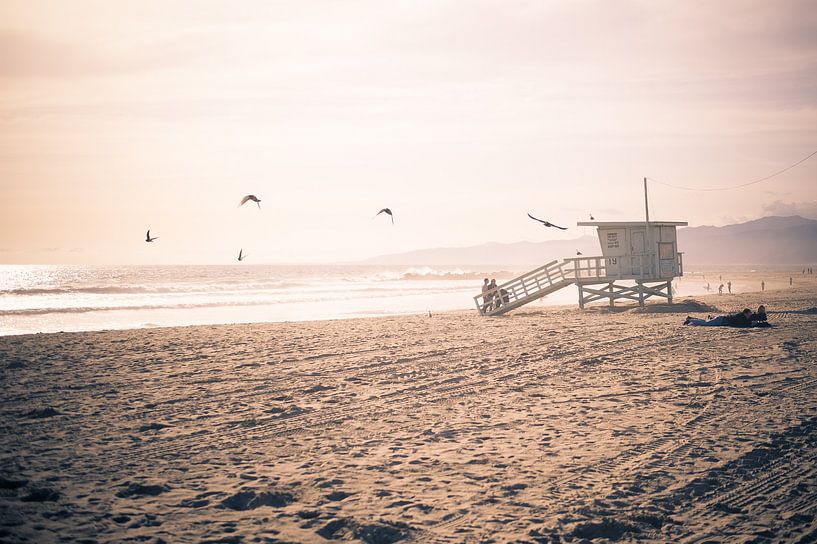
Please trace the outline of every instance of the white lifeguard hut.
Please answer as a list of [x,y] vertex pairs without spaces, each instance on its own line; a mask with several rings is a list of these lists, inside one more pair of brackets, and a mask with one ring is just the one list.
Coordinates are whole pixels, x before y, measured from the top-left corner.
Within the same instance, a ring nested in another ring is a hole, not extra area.
[[[553,261],[498,286],[498,304],[486,304],[482,294],[475,296],[474,300],[480,315],[500,315],[573,284],[578,286],[578,301],[581,308],[589,303],[606,299],[612,307],[618,299],[636,301],[641,307],[649,297],[661,297],[672,303],[672,280],[683,275],[683,254],[678,250],[676,227],[687,226],[688,222],[650,221],[647,207],[646,220],[629,222],[578,222],[577,226],[596,227],[600,243],[601,256],[568,258]],[[646,183],[645,179],[645,205],[646,201]]]
[[578,226],[596,227],[602,252],[601,256],[565,260],[574,262],[574,281],[578,287],[580,308],[588,303],[607,298],[612,306],[617,298],[637,301],[643,306],[645,300],[652,296],[663,297],[672,302],[672,279],[683,275],[683,254],[678,251],[676,227],[687,226],[687,222],[578,222]]

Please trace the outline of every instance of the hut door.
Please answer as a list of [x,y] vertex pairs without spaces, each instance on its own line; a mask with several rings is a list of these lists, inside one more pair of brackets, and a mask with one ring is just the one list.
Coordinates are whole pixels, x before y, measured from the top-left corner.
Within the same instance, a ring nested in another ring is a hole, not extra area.
[[636,230],[632,232],[631,243],[631,254],[638,255],[644,253],[644,234],[645,234],[643,230]]
[[631,274],[638,276],[644,274],[648,274],[648,270],[642,270],[642,265],[644,266],[648,265],[645,258],[641,256],[645,253],[645,230],[634,230],[631,232],[630,245],[630,254],[633,256],[631,260],[632,266]]
[[660,276],[663,278],[670,278],[676,276],[676,259],[675,244],[672,242],[661,242],[658,244],[659,248],[659,256]]

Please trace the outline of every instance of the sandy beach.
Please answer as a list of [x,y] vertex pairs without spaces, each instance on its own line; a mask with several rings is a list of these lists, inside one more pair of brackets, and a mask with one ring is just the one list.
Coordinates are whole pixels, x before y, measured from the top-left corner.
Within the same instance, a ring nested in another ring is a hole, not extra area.
[[[817,281],[799,278],[794,288],[727,296],[709,295],[641,309],[550,307],[525,308],[500,318],[479,318],[475,312],[317,322],[171,328],[0,337],[0,438],[0,542],[317,542],[351,539],[366,542],[575,542],[598,541],[691,542],[814,542],[817,536]],[[773,328],[749,329],[684,327],[684,318],[754,307],[767,304]]]

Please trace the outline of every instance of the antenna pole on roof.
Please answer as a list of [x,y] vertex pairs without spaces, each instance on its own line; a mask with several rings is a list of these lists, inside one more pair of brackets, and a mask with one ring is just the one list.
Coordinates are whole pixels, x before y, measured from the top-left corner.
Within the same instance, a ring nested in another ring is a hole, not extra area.
[[646,222],[649,223],[649,213],[648,204],[647,183],[647,177],[643,178],[644,184],[644,190],[645,206]]
[[651,257],[651,253],[648,248],[652,247],[649,218],[648,196],[647,189],[647,177],[643,178],[644,184],[645,210],[646,219],[645,228],[645,235],[644,248],[647,253],[647,259],[649,259],[650,271],[652,271],[655,257]]

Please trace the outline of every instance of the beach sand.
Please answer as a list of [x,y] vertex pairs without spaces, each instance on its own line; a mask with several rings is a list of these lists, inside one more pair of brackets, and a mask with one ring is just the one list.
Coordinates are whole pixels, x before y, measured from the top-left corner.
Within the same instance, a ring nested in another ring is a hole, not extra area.
[[[795,288],[727,296],[708,295],[670,307],[655,304],[645,310],[535,306],[498,318],[479,318],[475,312],[337,321],[173,328],[0,337],[0,542],[322,542],[335,539],[369,542],[579,542],[609,540],[656,542],[813,542],[817,534],[817,309],[817,282],[799,278]],[[773,329],[685,328],[683,318],[755,307],[763,301],[771,311],[796,311],[770,315]]]

